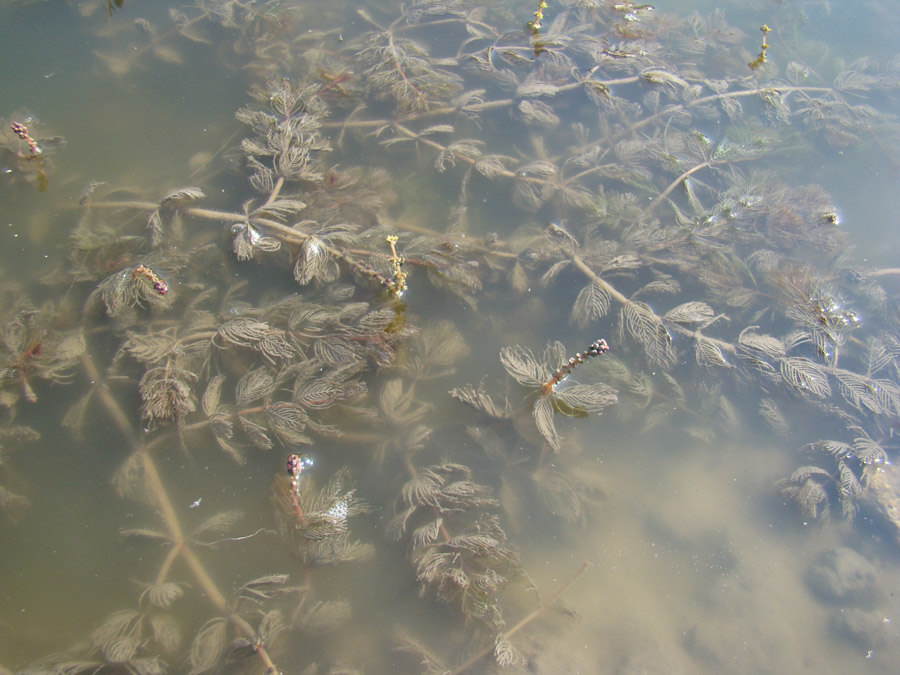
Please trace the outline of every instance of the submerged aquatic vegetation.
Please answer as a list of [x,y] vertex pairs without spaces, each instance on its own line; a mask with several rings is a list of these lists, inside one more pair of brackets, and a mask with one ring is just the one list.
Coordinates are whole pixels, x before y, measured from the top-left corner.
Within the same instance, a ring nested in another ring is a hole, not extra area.
[[[796,185],[788,158],[818,143],[841,148],[853,143],[890,152],[898,139],[896,122],[879,108],[881,94],[897,92],[896,64],[849,63],[827,80],[799,61],[777,64],[763,50],[751,72],[723,15],[676,17],[631,2],[562,4],[548,26],[540,3],[530,28],[507,31],[502,9],[451,0],[418,0],[404,7],[356,7],[356,22],[306,28],[291,3],[220,1],[172,12],[169,30],[138,20],[142,43],[123,57],[101,57],[120,76],[147,55],[179,65],[183,41],[222,44],[223,58],[252,77],[248,102],[235,112],[242,137],[210,161],[240,176],[211,172],[203,183],[125,193],[122,186],[92,182],[82,196],[66,253],[46,283],[63,298],[58,306],[30,302],[46,290],[36,284],[2,302],[2,400],[9,416],[51,398],[34,382],[85,384],[64,422],[84,434],[91,414],[112,422],[128,450],[112,477],[115,492],[156,525],[125,529],[122,536],[162,554],[158,569],[144,573],[134,608],[116,609],[72,655],[48,657],[24,672],[208,672],[250,663],[271,673],[343,668],[341,640],[313,645],[310,636],[348,621],[353,605],[332,592],[380,562],[400,560],[408,572],[397,598],[377,598],[397,609],[389,627],[355,617],[433,672],[468,670],[491,656],[498,667],[521,666],[536,647],[512,641],[519,629],[544,616],[551,603],[535,602],[519,540],[537,537],[522,522],[546,517],[564,534],[595,517],[598,482],[579,463],[580,448],[557,431],[558,415],[579,418],[608,409],[605,420],[617,433],[682,432],[698,440],[735,432],[744,414],[731,401],[740,390],[773,433],[807,433],[801,423],[822,414],[830,424],[803,447],[815,457],[775,488],[808,518],[822,518],[836,506],[851,521],[867,488],[866,468],[892,460],[891,429],[900,415],[900,321],[879,276],[852,260],[829,196],[817,185]],[[223,460],[212,448],[250,475],[274,475],[275,524],[238,535],[235,511],[224,510],[189,530],[190,513],[175,506],[169,483],[206,484],[203,467]],[[471,652],[460,658],[437,657],[449,644],[425,645],[404,627],[417,620],[406,596],[456,609],[448,620]],[[27,165],[47,143],[19,121],[6,149]],[[246,541],[240,569],[211,566],[222,544]],[[503,370],[528,391],[520,405],[494,366],[473,360],[498,351]],[[175,629],[182,599],[204,596],[208,613],[184,612],[185,628]],[[387,649],[353,661],[386,669],[393,657]],[[0,488],[0,507],[17,507],[29,499]],[[456,371],[474,367],[484,380],[462,385]],[[388,542],[378,535],[379,509],[389,509]],[[124,28],[117,11],[100,32]],[[569,358],[563,343],[589,346]],[[540,358],[525,345],[548,343]],[[167,464],[183,460],[185,479]]]
[[282,533],[298,556],[307,565],[318,566],[357,561],[372,557],[374,551],[371,546],[350,541],[348,537],[348,518],[366,513],[371,509],[355,495],[355,489],[349,489],[350,478],[348,469],[343,469],[334,474],[319,491],[313,486],[308,472],[303,476],[304,470],[313,465],[309,455],[295,455],[288,457],[288,480],[287,488],[282,480],[276,486],[275,502],[280,516]]
[[47,172],[49,163],[44,157],[66,144],[62,136],[42,136],[41,131],[41,122],[25,111],[20,110],[13,113],[7,120],[0,116],[0,160],[3,164],[4,169],[3,173],[8,175],[12,181],[22,181],[28,183],[37,183],[39,190],[43,192],[48,189],[49,181]]
[[[584,353],[579,352],[567,360],[565,348],[560,342],[548,344],[540,364],[531,351],[518,345],[502,348],[499,358],[507,372],[522,385],[533,388],[537,395],[532,404],[532,411],[538,431],[556,453],[561,450],[561,439],[555,428],[554,412],[576,417],[584,416],[589,412],[598,412],[617,402],[616,391],[603,383],[583,384],[573,384],[564,388],[557,388],[558,384],[589,358],[601,355],[610,350],[604,339],[593,341]],[[450,392],[451,396],[471,405],[490,417],[508,417],[508,403],[504,412],[500,414],[489,396],[470,385],[461,389],[455,389]]]

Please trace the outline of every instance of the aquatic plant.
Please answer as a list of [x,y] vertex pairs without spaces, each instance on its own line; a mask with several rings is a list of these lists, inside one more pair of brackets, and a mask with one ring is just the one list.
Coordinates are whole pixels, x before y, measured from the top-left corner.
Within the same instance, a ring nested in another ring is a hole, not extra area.
[[[113,474],[114,491],[152,524],[122,530],[122,537],[145,547],[156,571],[145,573],[132,607],[116,607],[72,654],[53,655],[22,671],[37,673],[343,669],[341,641],[309,641],[352,617],[353,603],[334,596],[360,569],[389,560],[406,566],[391,626],[366,624],[430,673],[522,664],[536,645],[512,639],[535,621],[548,619],[555,597],[536,601],[518,541],[523,512],[549,520],[562,534],[593,518],[599,487],[556,422],[603,411],[616,433],[651,433],[662,425],[700,440],[734,432],[743,421],[732,400],[738,391],[753,400],[760,419],[774,435],[823,413],[833,422],[803,446],[816,463],[804,464],[774,489],[808,518],[822,518],[836,506],[851,520],[866,489],[865,468],[892,458],[891,427],[900,418],[900,321],[878,274],[854,262],[829,196],[819,186],[795,184],[788,158],[815,143],[890,153],[897,145],[897,122],[879,109],[878,94],[897,91],[897,64],[844,63],[827,79],[797,59],[781,65],[768,58],[765,40],[749,76],[739,34],[723,16],[667,16],[638,3],[563,3],[546,26],[540,2],[530,27],[506,32],[503,10],[455,0],[419,0],[400,7],[353,8],[358,34],[324,13],[309,27],[286,2],[211,1],[171,13],[171,27],[161,30],[146,21],[119,23],[122,10],[97,30],[106,42],[98,56],[119,77],[147,61],[184,62],[179,46],[221,44],[222,58],[252,79],[247,101],[234,115],[241,126],[202,180],[125,192],[124,186],[91,182],[80,199],[60,269],[45,279],[60,303],[36,305],[45,287],[3,292],[0,399],[9,416],[0,441],[32,438],[12,417],[57,395],[46,383],[82,386],[62,422],[75,434],[90,432],[91,419],[112,421],[126,448]],[[223,459],[272,478],[273,527],[235,529],[243,521],[234,509],[197,521],[170,497],[177,474],[166,462],[183,456],[190,483],[203,484],[202,467]],[[449,608],[455,639],[434,646],[410,632],[407,599]],[[30,159],[49,146],[32,125],[16,119],[0,142],[27,180]],[[456,373],[483,355],[498,353],[503,371],[526,390],[511,394],[507,377],[476,361],[478,385],[462,384]],[[228,542],[252,541],[240,569],[211,565]],[[36,497],[0,488],[0,506],[12,513]],[[117,40],[137,29],[141,41],[115,53]],[[391,646],[369,656],[377,666],[392,662]],[[386,509],[388,542],[376,533]],[[454,656],[451,644],[469,644],[471,652]],[[779,53],[795,53],[779,33]],[[527,345],[548,343],[540,358]]]
[[0,160],[8,169],[4,171],[10,180],[37,184],[39,191],[48,190],[49,181],[47,171],[49,162],[45,157],[66,144],[62,136],[43,136],[41,122],[25,110],[17,110],[7,119],[0,117]]

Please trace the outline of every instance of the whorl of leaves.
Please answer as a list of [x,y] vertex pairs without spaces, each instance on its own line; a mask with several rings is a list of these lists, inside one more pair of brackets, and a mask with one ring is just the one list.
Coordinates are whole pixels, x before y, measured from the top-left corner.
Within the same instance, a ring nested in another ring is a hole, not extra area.
[[779,340],[768,335],[760,334],[748,330],[744,330],[740,335],[738,339],[738,346],[742,349],[742,354],[746,354],[750,358],[758,358],[763,357],[774,360],[783,358],[786,354],[786,350],[784,344]]
[[115,491],[121,498],[129,498],[146,503],[150,502],[146,478],[146,474],[143,454],[138,451],[131,453],[119,466],[114,473],[112,482]]
[[379,406],[387,420],[392,424],[398,426],[407,426],[417,423],[433,406],[416,402],[414,385],[405,386],[402,378],[395,378],[388,381],[384,386],[379,397]]
[[123,347],[131,356],[145,364],[151,364],[155,363],[168,354],[177,343],[176,329],[168,329],[151,334],[140,334],[129,331],[128,338]]
[[448,100],[461,90],[461,79],[453,72],[437,67],[427,50],[415,41],[395,36],[390,33],[373,33],[358,55],[368,66],[364,76],[384,96],[389,95],[394,101],[400,113],[426,110],[440,100]]
[[433,589],[438,599],[459,607],[465,615],[482,619],[492,626],[502,626],[502,614],[499,604],[498,593],[507,586],[511,580],[523,574],[518,553],[507,545],[505,533],[496,518],[482,515],[460,530],[448,540],[440,539],[414,550],[417,579],[422,585],[423,592],[428,588]]
[[306,285],[317,279],[321,281],[333,281],[337,276],[337,268],[326,242],[311,234],[302,244],[294,266],[294,277],[299,284]]
[[[300,559],[307,565],[326,566],[370,558],[375,552],[371,546],[350,539],[348,519],[369,512],[370,508],[367,503],[356,496],[349,471],[345,468],[334,473],[322,487],[318,488],[308,473],[300,479],[299,494],[295,498],[282,493],[276,496],[276,504],[279,508],[280,523],[283,536],[290,541]],[[292,506],[295,499],[302,515]]]
[[197,380],[197,374],[170,364],[146,370],[140,382],[140,391],[143,402],[141,409],[142,417],[151,422],[166,422],[179,419],[196,409],[196,397],[189,383]]
[[173,603],[185,595],[181,586],[172,582],[162,582],[149,585],[142,593],[140,597],[141,602],[146,597],[149,603],[157,607],[165,609],[171,607]]
[[240,602],[254,604],[258,604],[275,597],[281,594],[285,586],[289,580],[289,574],[274,573],[261,576],[245,583],[234,592],[234,602]]
[[132,660],[135,656],[140,645],[140,641],[132,636],[128,635],[114,638],[101,645],[101,649],[106,660],[113,664],[126,663]]
[[845,462],[840,461],[838,465],[839,469],[837,482],[839,499],[842,509],[843,518],[850,520],[855,516],[857,510],[856,499],[862,491],[862,487],[857,477],[851,469],[847,466]]
[[512,409],[509,401],[505,399],[502,407],[496,404],[484,388],[481,382],[476,389],[471,385],[466,385],[461,388],[454,388],[449,392],[452,397],[473,407],[486,416],[498,419],[510,418],[512,414]]
[[507,639],[501,637],[496,641],[493,653],[494,659],[498,667],[502,669],[516,667],[521,667],[525,665],[527,661],[521,651],[511,642]]
[[439,517],[415,529],[412,534],[412,545],[416,548],[422,547],[433,542],[438,538],[443,522],[443,518]]
[[177,620],[169,613],[152,613],[148,619],[153,635],[153,639],[160,647],[165,654],[174,654],[180,647],[182,643],[182,637],[179,629]]
[[226,379],[223,375],[215,375],[208,381],[206,389],[201,399],[201,408],[207,416],[211,416],[218,410],[222,387]]
[[98,285],[89,298],[89,303],[99,299],[105,305],[107,316],[116,317],[128,309],[140,307],[148,307],[158,310],[164,310],[170,308],[174,302],[174,293],[169,293],[161,295],[145,277],[134,273],[135,267],[128,267],[109,276]]
[[90,636],[92,644],[98,647],[102,647],[112,641],[120,638],[134,635],[140,629],[141,613],[135,610],[121,610],[115,612],[106,618],[102,625],[93,631]]
[[301,433],[311,421],[301,406],[290,402],[277,402],[266,407],[266,414],[271,430],[288,446],[300,444],[311,444],[311,440],[305,434]]
[[238,261],[244,261],[252,259],[256,251],[273,252],[280,250],[282,244],[278,239],[261,234],[259,230],[248,222],[234,224],[231,231],[235,234],[232,244],[232,249]]
[[572,522],[579,520],[584,513],[584,505],[585,495],[584,490],[563,472],[547,468],[534,472],[533,477],[538,496],[548,512],[557,517]]
[[698,364],[703,366],[712,367],[720,367],[729,368],[731,365],[725,356],[720,345],[715,341],[709,339],[698,332],[695,335],[695,357]]

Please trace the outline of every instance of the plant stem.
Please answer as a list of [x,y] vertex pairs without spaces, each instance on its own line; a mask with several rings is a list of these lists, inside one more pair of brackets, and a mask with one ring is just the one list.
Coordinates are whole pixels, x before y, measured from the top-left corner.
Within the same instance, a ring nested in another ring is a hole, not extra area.
[[272,204],[277,198],[283,186],[284,182],[284,176],[279,176],[271,193],[266,201],[261,208],[265,208]]
[[710,160],[697,165],[682,174],[668,185],[666,189],[657,196],[649,206],[649,211],[653,211],[662,201],[666,199],[671,192],[680,184],[694,173],[708,167],[713,166],[713,162]]
[[[621,304],[625,305],[633,302],[608,282],[595,273],[577,254],[572,253],[568,255],[576,267],[614,299]],[[665,323],[666,328],[678,333],[695,338],[702,335],[704,339],[712,343],[723,351],[733,355],[737,353],[737,349],[732,343],[720,340],[701,334],[699,330],[691,330],[677,324]],[[663,324],[663,319],[654,313],[657,321]]]
[[[147,489],[152,494],[155,505],[159,509],[175,551],[182,557],[197,583],[217,610],[229,619],[244,636],[257,645],[257,633],[247,621],[230,608],[225,597],[218,588],[206,569],[189,545],[171,501],[166,491],[152,457],[140,443],[134,429],[127,416],[104,383],[97,368],[89,354],[85,353],[82,357],[82,363],[88,377],[95,385],[101,401],[116,425],[127,439],[133,451],[140,455]],[[258,644],[255,650],[266,666],[268,672],[279,672],[263,644]],[[167,558],[166,563],[171,564]]]
[[[569,589],[592,565],[586,560],[572,577],[566,582],[552,595],[550,599],[524,617],[511,628],[500,635],[498,639],[508,640],[514,635],[552,607],[565,591]],[[488,645],[467,660],[461,665],[449,672],[454,675],[468,670],[494,651],[495,645]]]

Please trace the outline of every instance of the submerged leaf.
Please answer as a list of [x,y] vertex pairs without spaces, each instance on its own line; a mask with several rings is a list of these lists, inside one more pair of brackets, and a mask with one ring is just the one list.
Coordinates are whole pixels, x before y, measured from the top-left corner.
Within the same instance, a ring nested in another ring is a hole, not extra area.
[[193,530],[192,536],[196,537],[207,532],[214,533],[219,535],[224,534],[231,530],[244,516],[243,512],[239,510],[226,510],[209,517]]
[[531,387],[539,387],[549,376],[538,363],[532,352],[527,348],[516,345],[500,349],[500,361],[508,373],[521,384]]
[[647,304],[638,301],[630,300],[622,307],[622,325],[625,332],[639,342],[645,351],[650,362],[656,365],[666,366],[674,361],[675,357],[669,334],[663,325],[661,320]]
[[591,282],[580,291],[571,310],[571,319],[583,327],[591,322],[606,316],[610,307],[611,299],[605,288],[595,282]]
[[189,675],[198,675],[212,670],[217,664],[224,653],[226,645],[228,620],[223,618],[216,618],[207,622],[197,634],[191,645],[189,661],[192,667]]
[[700,323],[710,321],[715,315],[714,311],[708,304],[701,302],[694,301],[682,304],[674,308],[665,314],[664,319],[678,323]]
[[781,373],[785,382],[805,392],[809,392],[820,398],[827,398],[832,393],[825,370],[813,361],[804,357],[787,357],[780,360]]
[[169,204],[175,202],[195,201],[207,197],[201,188],[195,187],[184,187],[172,192],[167,195],[160,201],[160,205]]
[[142,600],[146,595],[147,600],[153,605],[164,609],[168,608],[177,600],[184,596],[183,588],[174,582],[163,582],[148,586],[141,596]]
[[535,401],[533,409],[533,416],[538,430],[547,442],[556,453],[561,449],[561,440],[556,430],[553,415],[553,409],[548,397],[541,396]]
[[599,382],[592,384],[575,384],[555,389],[553,393],[554,398],[564,403],[574,411],[599,412],[609,406],[618,403],[617,391],[606,385]]
[[201,407],[204,413],[209,416],[216,412],[219,404],[221,389],[226,377],[220,375],[216,375],[209,380],[207,387],[201,399]]
[[252,402],[268,396],[273,390],[275,386],[275,379],[270,370],[266,367],[261,367],[249,371],[239,380],[235,395],[237,404],[241,406],[245,406]]
[[512,414],[512,409],[508,400],[504,400],[504,404],[502,407],[497,405],[485,390],[481,383],[477,389],[468,384],[462,388],[455,388],[449,392],[452,397],[474,407],[486,415],[498,419],[509,418]]

